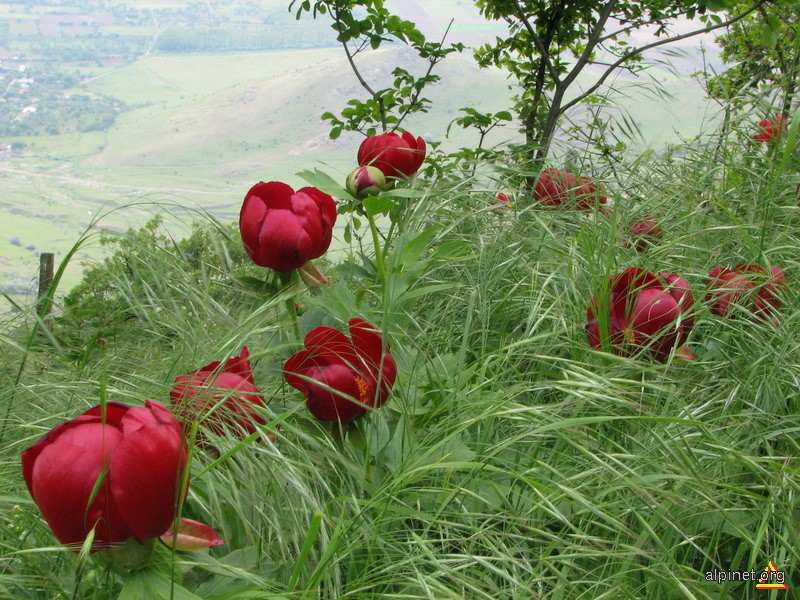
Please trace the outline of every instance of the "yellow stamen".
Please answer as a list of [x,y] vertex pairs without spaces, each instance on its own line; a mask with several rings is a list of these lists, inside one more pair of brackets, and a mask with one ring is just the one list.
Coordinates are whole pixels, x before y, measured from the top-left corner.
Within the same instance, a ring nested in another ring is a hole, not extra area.
[[368,404],[370,399],[369,396],[369,386],[365,380],[359,376],[355,376],[355,380],[358,388],[358,399],[363,403]]

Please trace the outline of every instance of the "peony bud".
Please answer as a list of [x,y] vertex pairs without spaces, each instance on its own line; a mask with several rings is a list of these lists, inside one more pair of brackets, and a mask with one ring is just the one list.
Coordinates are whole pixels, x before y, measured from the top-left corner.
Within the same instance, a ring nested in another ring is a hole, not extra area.
[[360,166],[350,173],[346,180],[346,189],[355,197],[361,199],[379,194],[382,191],[390,189],[390,185],[388,185],[384,173],[376,167],[370,166]]

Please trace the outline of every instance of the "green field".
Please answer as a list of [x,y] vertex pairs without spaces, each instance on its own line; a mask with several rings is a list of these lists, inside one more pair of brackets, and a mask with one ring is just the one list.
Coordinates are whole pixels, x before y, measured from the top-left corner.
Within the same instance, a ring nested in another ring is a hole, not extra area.
[[[0,190],[5,202],[23,211],[6,220],[0,245],[15,235],[24,241],[23,248],[8,245],[0,271],[0,283],[24,280],[34,282],[38,264],[35,252],[23,250],[31,239],[39,251],[66,253],[96,215],[112,206],[164,202],[194,209],[204,209],[224,220],[234,219],[244,193],[257,180],[281,179],[295,186],[304,184],[295,174],[308,168],[321,168],[341,181],[353,166],[360,136],[346,133],[334,142],[327,137],[328,129],[318,116],[326,111],[339,111],[348,98],[360,97],[361,90],[338,49],[321,49],[214,55],[152,56],[89,80],[73,92],[108,95],[139,107],[121,114],[108,131],[21,139],[29,145],[26,151],[0,157]],[[476,144],[477,135],[454,127],[448,140],[444,132],[461,107],[470,106],[489,112],[508,108],[512,91],[500,72],[479,69],[463,55],[443,62],[439,71],[443,80],[431,90],[432,110],[407,121],[405,125],[416,134],[442,143],[445,150]],[[707,110],[701,88],[694,82],[657,68],[654,75],[677,98],[670,103],[652,94],[646,78],[617,81],[613,98],[642,130],[641,145],[658,148],[666,141],[678,141],[677,132],[690,136],[700,129]],[[97,225],[113,230],[141,225],[153,210],[119,210],[103,217]],[[398,50],[381,50],[366,57],[366,73],[379,79],[397,59]],[[489,144],[518,138],[512,127],[493,132]],[[80,278],[80,266],[72,263],[63,284],[66,290]]]

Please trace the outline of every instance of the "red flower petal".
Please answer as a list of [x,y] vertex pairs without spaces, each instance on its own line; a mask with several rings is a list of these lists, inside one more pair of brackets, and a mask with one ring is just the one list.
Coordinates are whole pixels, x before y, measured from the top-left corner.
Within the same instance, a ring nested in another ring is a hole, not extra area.
[[610,312],[611,322],[614,328],[621,330],[628,328],[631,323],[633,313],[639,293],[643,290],[652,287],[658,290],[663,289],[660,281],[651,273],[632,266],[622,273],[613,276],[610,291]]
[[304,380],[302,376],[305,376],[305,372],[313,366],[323,366],[327,364],[324,360],[318,361],[314,360],[314,353],[309,350],[301,350],[292,355],[286,362],[283,370],[285,379],[289,385],[301,391],[304,391]]
[[292,187],[284,183],[275,181],[269,182],[260,182],[254,185],[246,196],[257,198],[269,209],[278,209],[289,210],[291,206],[292,197],[295,193]]
[[[676,346],[685,339],[691,328],[691,309],[693,301],[688,285],[683,279],[673,274],[660,274],[664,281],[652,273],[633,267],[611,277],[608,315],[611,352],[627,356],[640,348],[647,348],[656,359],[665,360]],[[594,296],[588,306],[586,333],[588,342],[593,349],[601,349],[602,345],[596,314],[598,310],[599,297]]]
[[372,325],[362,319],[355,318],[350,320],[348,324],[351,337],[356,351],[366,362],[372,368],[377,368],[380,363],[382,354],[384,350],[382,336]]
[[79,420],[90,419],[94,422],[108,424],[116,427],[120,427],[125,416],[132,407],[126,404],[118,402],[106,402],[104,409],[102,405],[96,406],[88,410],[78,417],[62,425],[67,426]]
[[314,381],[305,381],[306,406],[315,417],[320,420],[345,424],[364,414],[367,409],[361,404],[368,404],[370,390],[360,387],[354,372],[343,365],[331,365],[323,368],[315,367],[308,371],[308,376]]
[[[77,445],[62,440],[43,449],[34,464],[31,473],[31,494],[58,541],[66,545],[76,545],[82,543],[91,529],[96,526],[94,548],[102,547],[130,536],[127,526],[114,505],[107,496],[107,480],[97,481],[103,471],[104,458],[123,436],[114,428],[97,424],[89,424],[70,430],[71,440],[82,445]],[[108,444],[97,444],[103,438]]]
[[379,169],[387,176],[413,176],[421,165],[425,158],[426,146],[422,138],[414,138],[407,130],[401,136],[393,132],[369,137],[359,146],[358,157],[359,166],[372,166]]
[[631,324],[636,333],[644,334],[645,336],[652,337],[659,333],[663,333],[675,324],[680,313],[677,303],[673,297],[662,289],[645,289],[638,294]]
[[570,208],[583,209],[590,209],[599,204],[607,203],[607,198],[598,193],[597,185],[590,177],[583,175],[578,179],[569,172],[548,167],[541,172],[534,189],[534,200],[546,206],[558,206],[563,205]]
[[710,309],[713,314],[719,316],[727,316],[731,304],[741,302],[747,293],[754,288],[752,279],[738,270],[746,271],[761,270],[758,266],[738,265],[736,271],[719,266],[712,269],[709,274],[709,278],[707,300],[711,305]]
[[389,391],[395,380],[397,368],[394,360],[383,346],[382,338],[372,325],[361,319],[351,319],[349,323],[352,341],[339,331],[330,327],[318,327],[307,334],[304,341],[306,348],[292,355],[284,365],[284,375],[288,383],[305,394],[307,406],[314,416],[322,420],[346,423],[365,413],[368,406],[380,406],[388,399]]
[[396,376],[396,365],[394,359],[388,352],[388,344],[384,349],[382,336],[372,325],[362,319],[355,318],[349,321],[350,333],[356,350],[365,362],[367,368],[363,375],[371,380],[372,385],[377,387],[378,383],[377,379],[380,377],[380,390],[377,399],[370,398],[370,403],[380,406],[386,401],[390,389],[394,383]]
[[[291,206],[291,197],[294,192],[289,185],[279,182],[259,182],[250,189],[246,195],[241,209],[239,222],[242,238],[246,248],[254,246],[259,237],[259,233],[267,216],[269,211],[278,209],[289,210]],[[256,252],[257,247],[251,249]]]
[[[253,376],[251,370],[251,365],[249,359],[249,352],[247,347],[243,346],[238,357],[229,358],[225,363],[222,370],[224,372],[238,375],[253,384],[254,384]],[[216,362],[216,366],[211,369],[205,367],[200,370],[202,371],[214,371],[220,365]]]
[[382,406],[388,399],[390,389],[395,383],[397,372],[396,364],[394,358],[387,352],[382,358],[382,364],[381,368],[382,372],[382,376],[380,382],[380,387],[379,396],[376,402],[375,406],[378,407]]
[[591,348],[596,349],[602,349],[602,343],[600,337],[599,326],[592,312],[590,317],[587,322],[586,329],[587,340]]
[[186,456],[182,444],[182,437],[171,428],[159,425],[145,425],[123,439],[117,446],[111,457],[108,478],[111,495],[124,518],[132,534],[140,542],[148,538],[157,537],[167,530],[174,518],[177,505],[180,479]]
[[682,278],[675,274],[662,273],[658,274],[666,283],[666,290],[675,300],[680,310],[682,320],[685,325],[687,335],[692,328],[694,323],[694,298],[688,283]]
[[298,193],[302,193],[312,198],[315,202],[323,218],[323,222],[328,228],[332,229],[337,217],[336,204],[333,198],[329,195],[314,187],[305,187],[298,190]]
[[351,341],[340,331],[334,328],[325,326],[316,328],[308,333],[304,340],[304,345],[317,356],[324,359],[327,364],[332,364],[336,363],[345,365],[352,369],[360,370],[363,365]]
[[[217,362],[207,366],[216,365],[216,369],[197,371],[191,374],[177,376],[170,394],[172,404],[186,421],[194,421],[201,417],[204,426],[219,435],[225,435],[226,427],[240,430],[248,435],[256,430],[256,424],[264,424],[265,420],[255,411],[254,406],[263,406],[264,402],[263,396],[253,381],[247,348],[243,347],[239,356],[226,360],[223,370],[219,370],[221,363]],[[205,439],[198,434],[198,443],[202,443]]]

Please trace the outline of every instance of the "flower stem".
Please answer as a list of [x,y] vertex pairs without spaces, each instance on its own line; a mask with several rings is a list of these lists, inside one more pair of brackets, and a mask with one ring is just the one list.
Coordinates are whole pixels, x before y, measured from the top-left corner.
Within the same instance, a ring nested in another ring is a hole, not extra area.
[[386,271],[384,262],[383,253],[381,247],[380,238],[373,214],[368,213],[367,216],[372,236],[375,253],[375,258],[380,281],[382,287],[385,288],[387,281]]
[[[286,303],[286,307],[293,323],[293,327],[297,341],[302,344],[303,340],[300,330],[296,307],[295,304],[296,304],[294,294],[287,296]],[[296,268],[291,270],[278,273],[279,278],[285,290],[289,290],[292,285],[297,279],[297,272]]]

